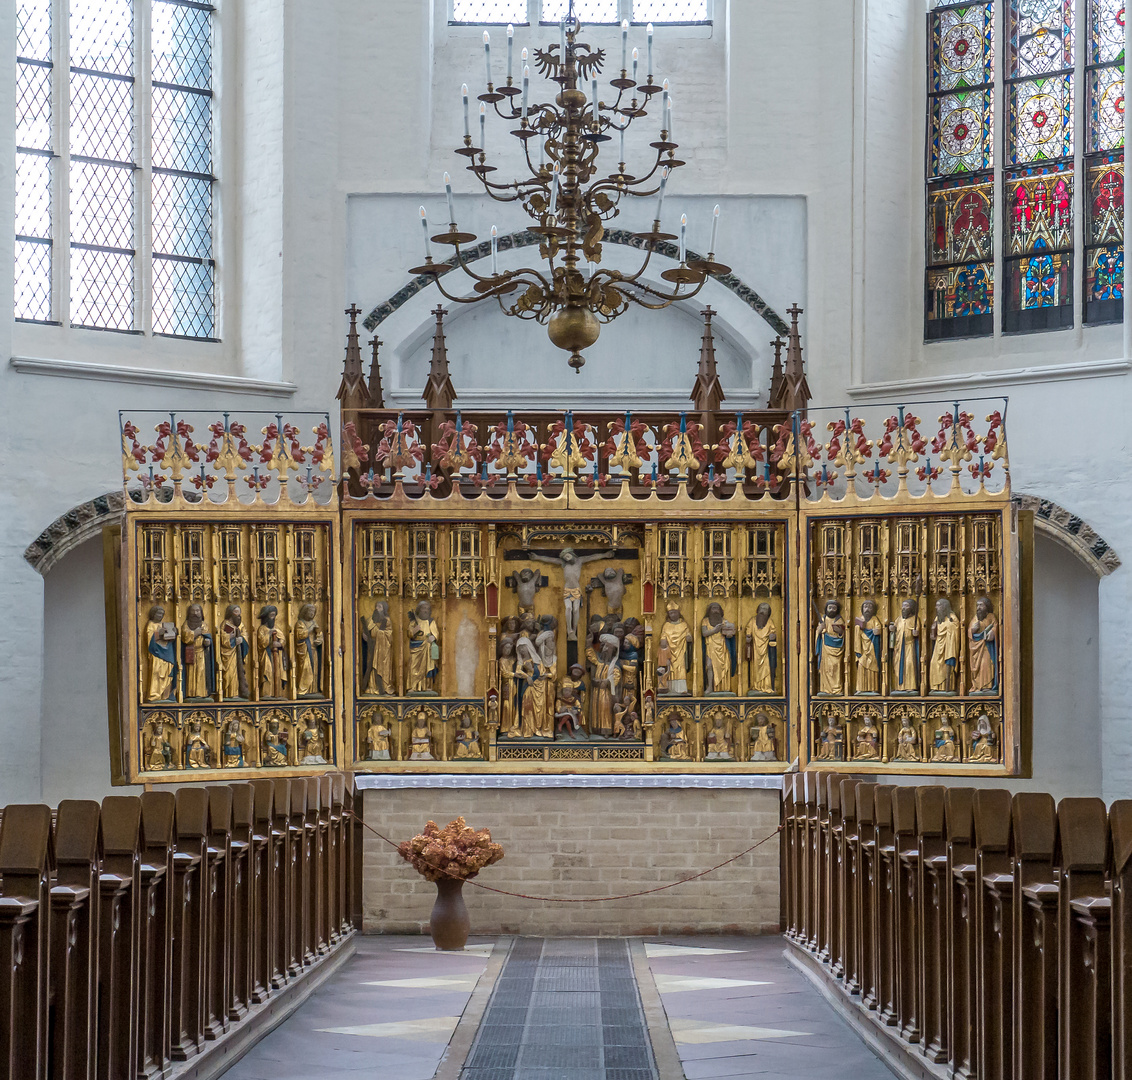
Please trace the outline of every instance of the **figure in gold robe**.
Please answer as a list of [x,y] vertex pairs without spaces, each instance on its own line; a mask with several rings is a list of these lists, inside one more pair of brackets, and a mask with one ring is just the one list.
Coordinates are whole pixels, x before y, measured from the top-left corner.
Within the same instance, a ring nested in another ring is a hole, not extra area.
[[362,631],[364,684],[363,693],[369,695],[392,695],[395,691],[393,676],[393,625],[389,613],[389,603],[383,600],[375,604],[371,620],[362,615]]
[[516,672],[522,676],[520,715],[521,719],[520,734],[524,737],[541,737],[547,728],[548,706],[548,682],[543,676],[543,670],[537,650],[527,634],[523,632],[516,643]]
[[997,623],[988,598],[982,597],[976,602],[976,613],[968,628],[971,685],[970,690],[971,694],[994,693],[998,691],[998,660]]
[[972,733],[970,751],[968,758],[968,762],[997,763],[999,759],[997,740],[989,719],[987,715],[983,714],[979,718],[975,728]]
[[593,684],[593,725],[592,734],[607,736],[613,735],[614,719],[614,705],[619,699],[621,675],[617,661],[618,643],[616,637],[610,634],[602,634],[600,641],[600,651],[594,673]]
[[658,657],[664,652],[667,656],[666,692],[670,695],[685,695],[689,693],[687,681],[692,661],[692,633],[676,604],[669,604],[666,614],[666,620],[660,631],[660,649]]
[[299,697],[316,696],[324,696],[322,689],[323,659],[323,633],[315,621],[316,611],[314,604],[304,604],[299,610],[299,619],[294,629],[295,643],[295,670],[296,690]]
[[845,626],[841,616],[841,606],[839,602],[831,599],[826,602],[824,615],[819,620],[815,644],[815,654],[818,665],[818,693],[840,695],[843,691],[843,660],[845,645]]
[[746,624],[746,657],[748,665],[748,695],[771,695],[775,693],[777,665],[777,636],[770,605],[764,602],[758,605],[755,616]]
[[261,761],[264,766],[285,766],[289,764],[289,744],[287,731],[282,728],[278,720],[270,720],[263,736],[261,747]]
[[681,761],[689,761],[689,756],[686,737],[682,726],[677,717],[671,716],[664,737],[664,755],[668,760]]
[[733,760],[732,740],[726,718],[716,715],[712,729],[708,732],[705,742],[706,760]]
[[244,767],[246,763],[244,751],[246,740],[238,720],[232,719],[225,726],[221,739],[221,767],[226,768]]
[[861,605],[861,615],[854,620],[854,651],[856,659],[856,693],[880,693],[880,674],[881,648],[884,631],[883,625],[876,615],[876,603],[871,599],[865,599]]
[[568,675],[559,682],[555,704],[555,730],[563,732],[572,737],[584,728],[582,720],[585,694],[584,669],[580,664],[571,665]]
[[286,649],[286,637],[276,626],[278,611],[274,605],[268,605],[261,609],[256,637],[259,655],[259,664],[260,700],[286,697],[287,674],[290,667]]
[[751,739],[749,757],[749,761],[772,761],[778,759],[775,731],[774,725],[765,713],[760,712],[755,714],[754,723],[751,733]]
[[704,694],[732,693],[732,681],[737,669],[736,630],[735,625],[725,619],[722,606],[714,601],[708,607],[701,625],[704,677]]
[[833,715],[826,715],[824,722],[824,728],[818,737],[818,744],[816,758],[822,760],[841,761],[845,760],[844,730]]
[[875,718],[866,714],[855,739],[855,746],[853,754],[853,760],[866,760],[875,761],[881,759],[880,744],[880,736],[875,722]]
[[390,760],[390,748],[391,734],[390,730],[385,724],[383,720],[375,719],[370,722],[366,737],[367,753],[366,760]]
[[213,639],[204,624],[203,607],[199,604],[192,604],[188,609],[185,621],[180,628],[181,652],[183,679],[183,693],[185,701],[210,699],[214,692]]
[[931,762],[957,762],[959,758],[954,729],[945,718],[934,732]]
[[328,764],[324,755],[324,744],[322,728],[318,714],[311,709],[304,717],[305,726],[299,737],[299,743],[301,754],[299,765]]
[[145,648],[145,680],[143,698],[146,702],[170,700],[174,697],[173,673],[176,663],[176,644],[178,632],[173,624],[164,622],[165,608],[159,605],[155,605],[150,608],[143,634],[143,641]]
[[918,601],[909,598],[902,601],[900,617],[888,625],[891,656],[893,693],[916,693],[919,688],[920,654],[920,640],[921,628],[918,613]]
[[432,617],[431,604],[423,599],[409,615],[408,642],[408,672],[406,691],[410,694],[435,694],[440,667],[440,636],[437,623]]
[[200,769],[209,768],[211,764],[211,759],[210,749],[206,740],[202,733],[202,724],[198,721],[191,723],[188,736],[185,742],[185,768],[190,769]]
[[500,727],[498,732],[502,736],[511,737],[518,734],[517,725],[518,676],[516,670],[516,661],[514,653],[514,640],[509,636],[505,636],[500,643],[499,674]]
[[478,735],[474,727],[469,726],[458,730],[456,734],[455,747],[455,759],[481,758],[481,754]]
[[902,761],[920,761],[919,735],[914,727],[910,716],[906,715],[901,718],[901,725],[896,737],[896,745],[895,760]]
[[224,619],[217,633],[221,690],[224,700],[248,699],[249,695],[246,661],[249,649],[242,625],[242,610],[239,605],[231,604],[226,609]]
[[417,713],[412,731],[410,760],[435,760],[431,750],[431,735],[427,715],[423,710]]
[[953,612],[947,598],[940,598],[936,605],[936,618],[933,622],[931,632],[933,647],[929,670],[929,686],[932,693],[955,693],[957,689],[957,666],[960,653],[961,627],[958,618]]
[[148,756],[147,761],[147,769],[152,770],[167,770],[172,768],[172,747],[165,737],[164,725],[155,721],[147,741]]

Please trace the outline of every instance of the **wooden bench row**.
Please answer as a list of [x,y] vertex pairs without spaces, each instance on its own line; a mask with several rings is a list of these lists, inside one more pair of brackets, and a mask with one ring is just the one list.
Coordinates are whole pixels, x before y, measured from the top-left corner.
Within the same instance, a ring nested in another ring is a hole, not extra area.
[[1057,804],[1049,794],[937,786],[910,787],[864,782],[831,773],[806,772],[787,777],[784,793],[783,894],[787,938],[812,967],[820,965],[837,991],[860,1005],[857,1015],[897,1036],[905,1048],[933,1065],[935,1074],[983,1080],[1132,1080],[1132,800],[1117,801],[1109,808],[1098,798],[1066,798]]
[[47,805],[8,805],[0,819],[0,1023],[0,1080],[132,1080],[168,1075],[175,1062],[191,1060],[353,935],[355,835],[352,788],[341,773],[312,778],[274,779],[104,798],[103,802],[65,800],[53,812]]

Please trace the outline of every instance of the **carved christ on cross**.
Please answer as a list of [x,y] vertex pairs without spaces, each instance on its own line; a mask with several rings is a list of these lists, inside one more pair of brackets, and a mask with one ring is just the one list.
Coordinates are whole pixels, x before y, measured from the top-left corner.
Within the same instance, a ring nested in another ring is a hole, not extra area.
[[577,630],[581,596],[581,569],[587,563],[610,558],[615,555],[615,549],[611,548],[601,551],[579,556],[571,547],[564,547],[558,556],[549,556],[536,553],[528,550],[523,553],[530,559],[561,567],[563,575],[563,596],[567,634],[567,640],[577,640]]

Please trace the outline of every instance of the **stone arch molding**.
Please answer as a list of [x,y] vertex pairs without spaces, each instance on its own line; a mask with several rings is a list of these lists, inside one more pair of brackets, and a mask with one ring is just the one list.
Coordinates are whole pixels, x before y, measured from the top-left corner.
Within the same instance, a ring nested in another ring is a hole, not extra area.
[[[121,517],[125,507],[125,493],[117,489],[76,506],[53,521],[24,552],[24,558],[39,574],[46,575],[63,556],[86,541],[98,537],[103,527]],[[1034,511],[1036,529],[1075,553],[1100,579],[1121,567],[1121,559],[1109,543],[1082,519],[1053,501],[1031,494],[1014,495],[1014,501],[1021,509]]]

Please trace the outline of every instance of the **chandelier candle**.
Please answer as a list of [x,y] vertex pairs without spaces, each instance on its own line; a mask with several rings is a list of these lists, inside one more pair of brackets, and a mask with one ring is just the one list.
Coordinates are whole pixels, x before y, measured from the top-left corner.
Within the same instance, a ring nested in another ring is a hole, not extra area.
[[682,266],[685,262],[686,246],[687,214],[681,214],[679,253],[679,261]]
[[653,61],[653,42],[654,28],[653,23],[649,22],[646,27],[647,39],[647,75],[649,84],[652,85]]
[[661,112],[662,128],[667,131],[667,119],[669,111],[670,94],[669,89],[669,81],[667,78],[663,81],[662,88],[662,97]]
[[464,133],[465,140],[470,138],[469,101],[469,90],[466,82],[461,88],[463,107]]
[[622,46],[621,65],[621,71],[625,72],[627,65],[628,33],[629,33],[629,22],[626,18],[621,25],[621,42]]
[[[529,81],[529,67],[524,64],[523,71],[522,86],[521,109],[521,120],[525,122],[527,120],[528,112]],[[526,58],[524,48],[524,61]]]
[[489,32],[485,30],[483,33],[483,40],[485,56],[485,63],[487,79],[487,84],[490,89],[492,85],[491,56],[490,49],[490,39]]
[[498,232],[497,228],[494,224],[491,228],[491,272],[493,276],[498,275],[497,260],[497,242]]
[[513,62],[513,48],[514,26],[510,22],[507,27],[507,81],[509,86],[512,80]]
[[456,222],[450,176],[446,171],[443,178],[446,194],[449,218],[450,224],[455,226]]
[[429,225],[425,208],[422,204],[419,209],[424,235],[424,239],[426,260],[431,260],[432,255],[431,250],[431,244],[429,234]]
[[632,52],[632,80],[635,85],[637,81],[638,75],[639,50],[635,47]]
[[600,126],[598,81],[595,75],[592,81],[592,109],[593,121],[597,133],[600,133]]
[[481,151],[486,145],[486,103],[481,102],[479,106],[480,146]]
[[659,227],[659,223],[661,219],[664,199],[669,174],[669,170],[667,167],[662,170],[655,220],[657,226]]
[[708,250],[710,259],[714,255],[717,236],[717,231],[720,212],[720,205],[716,204],[713,210],[711,237]]

